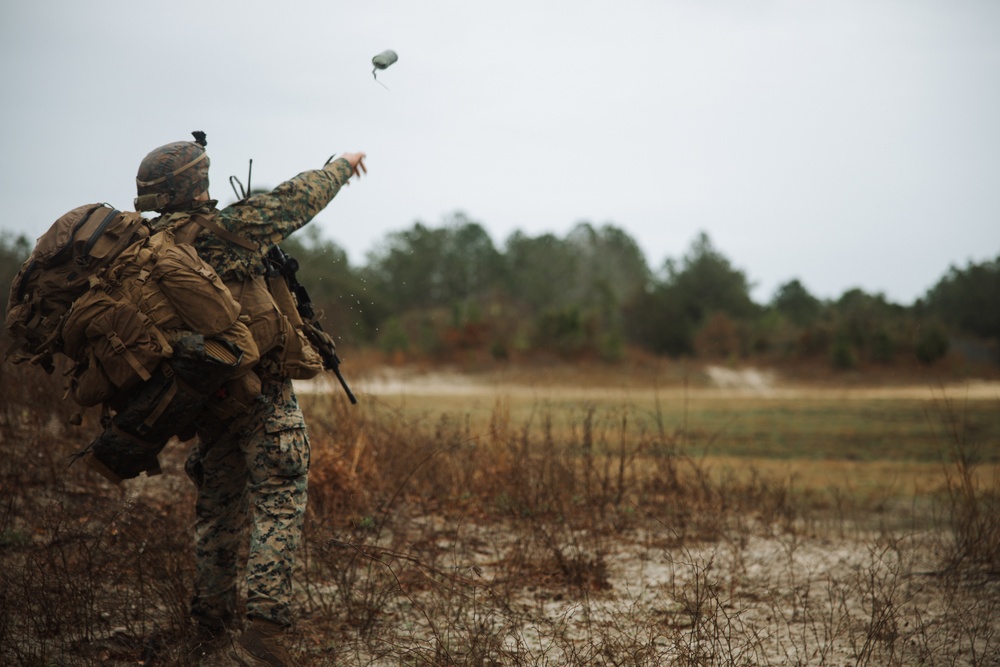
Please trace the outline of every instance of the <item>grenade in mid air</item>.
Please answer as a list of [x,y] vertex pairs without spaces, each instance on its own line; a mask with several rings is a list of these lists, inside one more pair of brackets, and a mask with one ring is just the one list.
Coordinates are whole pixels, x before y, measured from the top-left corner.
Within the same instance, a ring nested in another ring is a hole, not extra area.
[[372,62],[374,66],[373,73],[373,77],[377,79],[377,71],[386,69],[387,68],[398,60],[398,56],[394,50],[385,50],[372,58]]

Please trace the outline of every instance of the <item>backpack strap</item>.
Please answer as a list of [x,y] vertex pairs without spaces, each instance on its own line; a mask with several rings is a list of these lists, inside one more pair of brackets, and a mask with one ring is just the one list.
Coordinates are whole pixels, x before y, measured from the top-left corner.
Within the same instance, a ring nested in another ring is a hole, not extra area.
[[258,246],[244,237],[238,235],[223,228],[210,217],[200,213],[196,213],[191,216],[192,221],[215,234],[221,238],[246,249],[252,251],[258,250]]
[[172,381],[167,391],[154,409],[143,422],[142,426],[147,430],[153,427],[165,411],[178,392],[178,379],[171,373]]
[[120,355],[143,381],[148,381],[152,376],[145,368],[132,352],[127,347],[119,337],[115,331],[106,331],[105,336],[115,353]]
[[176,226],[173,230],[176,245],[193,245],[198,234],[201,230],[199,225],[195,224],[191,224],[192,220],[188,218]]
[[172,347],[168,339],[157,324],[147,315],[143,311],[139,310],[137,314],[147,332],[157,340],[161,348],[164,352],[165,356],[170,356],[172,353]]

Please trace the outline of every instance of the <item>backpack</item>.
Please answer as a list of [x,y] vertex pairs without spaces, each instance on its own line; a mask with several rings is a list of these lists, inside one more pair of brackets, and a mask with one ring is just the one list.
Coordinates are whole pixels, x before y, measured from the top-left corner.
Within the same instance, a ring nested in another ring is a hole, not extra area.
[[11,283],[5,326],[13,341],[4,358],[13,358],[15,363],[29,361],[53,372],[53,355],[61,351],[58,339],[61,323],[76,299],[89,289],[91,277],[109,264],[128,246],[149,236],[150,231],[140,214],[118,211],[106,204],[89,204],[75,208],[62,216],[37,240],[35,248]]
[[176,243],[172,231],[151,232],[140,214],[115,210],[107,204],[91,204],[75,208],[58,219],[40,239],[12,283],[5,325],[14,341],[6,355],[17,363],[28,361],[52,372],[56,355],[66,356],[72,364],[67,374],[69,395],[84,408],[103,403],[105,431],[82,452],[98,458],[90,464],[112,481],[158,471],[157,455],[172,435],[193,435],[192,423],[211,398],[237,397],[230,402],[233,411],[244,410],[259,392],[259,382],[250,371],[260,357],[247,325],[239,319],[240,307],[213,269],[200,259],[192,246]]

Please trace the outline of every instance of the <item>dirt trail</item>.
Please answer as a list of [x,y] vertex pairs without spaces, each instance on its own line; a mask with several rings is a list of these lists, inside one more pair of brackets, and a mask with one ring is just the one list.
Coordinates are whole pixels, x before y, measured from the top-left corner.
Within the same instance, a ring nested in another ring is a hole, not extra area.
[[[888,400],[892,399],[921,400],[1000,400],[1000,381],[969,380],[943,384],[868,386],[833,386],[786,383],[773,372],[754,369],[737,370],[719,367],[708,367],[705,371],[706,383],[699,386],[668,385],[652,387],[649,382],[635,384],[623,380],[617,384],[598,387],[556,383],[513,382],[488,376],[469,375],[447,370],[420,372],[386,368],[350,381],[354,393],[384,396],[413,395],[438,396],[474,396],[559,397],[564,399],[633,398],[645,395],[672,398],[683,397],[705,399],[753,398],[783,400]],[[335,379],[324,376],[308,382],[296,382],[296,389],[303,393],[341,391]]]

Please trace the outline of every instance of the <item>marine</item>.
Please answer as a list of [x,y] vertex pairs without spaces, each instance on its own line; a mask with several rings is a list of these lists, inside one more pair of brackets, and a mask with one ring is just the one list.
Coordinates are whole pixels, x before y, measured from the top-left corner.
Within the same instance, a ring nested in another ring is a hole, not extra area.
[[238,640],[236,657],[250,665],[294,665],[281,636],[292,624],[292,575],[306,510],[310,448],[306,424],[291,381],[311,377],[323,370],[322,360],[296,323],[296,315],[289,311],[281,283],[268,274],[267,252],[323,211],[349,180],[367,172],[364,152],[347,153],[328,161],[322,168],[305,171],[265,193],[252,195],[220,210],[209,194],[209,164],[204,133],[194,132],[195,141],[174,142],[154,149],[139,163],[135,209],[160,214],[150,222],[154,230],[171,230],[179,243],[192,243],[200,257],[212,266],[241,305],[241,318],[248,324],[261,357],[254,369],[260,391],[220,397],[217,405],[201,414],[196,427],[199,438],[186,461],[186,472],[197,488],[195,535],[196,574],[190,612],[205,647],[224,646],[237,623],[238,561],[245,525],[249,519],[249,554],[245,570],[247,626]]

